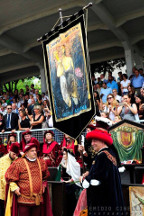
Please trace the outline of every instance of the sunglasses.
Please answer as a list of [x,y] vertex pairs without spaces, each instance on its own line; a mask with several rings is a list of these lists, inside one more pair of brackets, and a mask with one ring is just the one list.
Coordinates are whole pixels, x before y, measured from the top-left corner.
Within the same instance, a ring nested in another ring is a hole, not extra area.
[[114,97],[109,97],[106,99],[110,99]]
[[7,108],[8,110],[13,108]]

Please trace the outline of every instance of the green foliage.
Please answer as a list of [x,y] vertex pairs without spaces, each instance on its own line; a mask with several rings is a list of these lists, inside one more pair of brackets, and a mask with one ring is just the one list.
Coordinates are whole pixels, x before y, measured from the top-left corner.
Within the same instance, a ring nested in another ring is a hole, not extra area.
[[[35,89],[39,89],[39,90],[41,94],[41,80],[39,78],[35,77],[30,77],[32,78],[28,78],[22,79],[17,82],[13,81],[9,83],[6,84],[6,86],[8,90],[12,90],[14,93],[15,88],[18,89],[19,92],[21,88],[22,89],[23,89],[25,93],[26,89],[26,85],[28,85],[30,88],[31,84],[34,84]],[[4,92],[5,91],[5,87],[3,87]],[[15,86],[16,83],[16,88]]]

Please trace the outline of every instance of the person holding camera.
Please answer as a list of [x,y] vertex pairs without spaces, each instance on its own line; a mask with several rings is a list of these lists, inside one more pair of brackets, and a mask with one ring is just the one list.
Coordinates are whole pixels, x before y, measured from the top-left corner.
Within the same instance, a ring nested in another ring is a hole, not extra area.
[[121,106],[118,107],[116,115],[117,114],[118,116],[119,114],[122,119],[127,119],[133,121],[137,120],[136,119],[136,116],[138,112],[137,109],[137,107],[135,103],[132,104],[131,102],[131,98],[130,95],[124,95],[122,99],[122,102]]

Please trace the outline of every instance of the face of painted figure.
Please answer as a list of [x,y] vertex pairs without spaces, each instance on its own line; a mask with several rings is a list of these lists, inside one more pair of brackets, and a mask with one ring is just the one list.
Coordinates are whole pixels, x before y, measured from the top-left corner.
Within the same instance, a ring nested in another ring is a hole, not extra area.
[[96,139],[92,139],[92,140],[91,144],[94,150],[94,151],[98,152],[101,148],[104,148],[106,146],[104,142],[100,140]]
[[26,152],[26,157],[29,159],[36,159],[37,157],[37,152],[36,147],[31,148],[29,151]]

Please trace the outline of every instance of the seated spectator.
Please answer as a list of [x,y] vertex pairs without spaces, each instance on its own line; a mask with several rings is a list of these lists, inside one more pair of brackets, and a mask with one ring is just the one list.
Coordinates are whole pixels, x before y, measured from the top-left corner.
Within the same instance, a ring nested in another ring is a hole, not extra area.
[[107,99],[107,95],[112,93],[112,89],[106,86],[108,85],[104,82],[103,81],[102,87],[104,88],[101,88],[100,95],[102,99],[102,102],[105,103],[106,103]]
[[21,109],[19,112],[19,121],[18,119],[19,130],[26,130],[30,129],[30,121],[28,117],[27,116],[26,112],[25,111]]
[[42,96],[42,101],[46,100],[49,101],[48,95],[47,97],[46,95],[43,91]]
[[7,105],[7,113],[8,114],[4,115],[4,127],[2,131],[2,132],[7,131],[11,131],[15,132],[13,131],[18,130],[18,114],[14,113],[12,113],[12,107],[11,105]]
[[123,106],[122,104],[119,108],[118,106],[117,113],[117,115],[120,115],[122,119],[127,119],[133,121],[135,121],[136,117],[134,116],[138,113],[136,104],[132,104],[131,101],[131,97],[128,95],[124,95],[123,98],[122,103],[123,101]]
[[118,85],[116,81],[112,79],[114,78],[110,75],[109,74],[107,86],[108,87],[112,89],[117,89],[118,92]]
[[100,117],[107,118],[109,118],[109,113],[107,112],[101,111],[100,113]]
[[22,139],[20,143],[20,148],[21,152],[20,152],[22,156],[23,154],[23,152],[26,144],[31,143],[37,144],[38,148],[38,151],[40,151],[40,144],[38,140],[34,137],[32,137],[32,132],[29,130],[28,130],[22,133]]
[[7,107],[7,104],[5,99],[2,99],[2,105],[4,108]]
[[128,87],[128,94],[129,94],[131,98],[131,102],[132,104],[135,103],[135,90],[133,86],[131,85],[129,86]]
[[42,109],[40,105],[35,105],[34,108],[34,112],[33,116],[30,120],[30,124],[32,127],[32,129],[38,129],[42,128],[42,123],[44,120],[44,115],[42,113]]
[[113,89],[112,91],[114,96],[114,99],[120,103],[122,99],[123,98],[119,95],[118,94],[117,89]]
[[104,111],[109,113],[109,119],[113,121],[114,121],[115,116],[118,105],[118,102],[114,99],[114,95],[113,94],[109,94],[107,97],[107,101],[105,105],[106,105],[105,108],[105,110]]
[[114,121],[111,123],[115,124],[121,121],[122,120],[120,116],[116,115]]
[[16,142],[16,140],[17,134],[15,133],[12,133],[8,134],[7,148],[7,151],[9,151],[11,144]]
[[144,81],[144,77],[140,75],[138,70],[136,69],[135,68],[134,76],[132,78],[131,83],[132,85],[135,89],[135,93],[138,94],[140,93],[140,90],[142,86]]
[[143,97],[139,94],[140,95],[136,95],[135,99],[137,107],[139,118],[140,119],[144,119],[144,102]]
[[62,157],[62,156],[61,152],[60,147],[56,141],[54,141],[54,132],[50,130],[46,131],[45,130],[44,137],[43,151],[42,149],[43,154],[43,158],[46,162],[47,166],[52,167],[57,167],[61,161]]
[[32,94],[30,94],[30,98],[28,100],[28,106],[30,106],[32,102],[33,97],[34,98]]
[[130,80],[126,79],[128,78],[127,75],[128,74],[123,74],[123,79],[120,83],[121,85],[121,89],[122,95],[127,94],[128,94],[128,87],[130,84]]
[[99,95],[97,91],[94,91],[94,102],[95,100],[96,111],[97,115],[100,115],[99,111],[100,109],[100,99]]
[[144,76],[143,72],[143,68],[139,68],[139,70],[138,70],[140,75],[143,76]]
[[52,115],[51,111],[47,108],[44,108],[45,112],[44,111],[45,121],[47,124],[46,128],[47,127],[52,128],[53,126],[53,122]]

